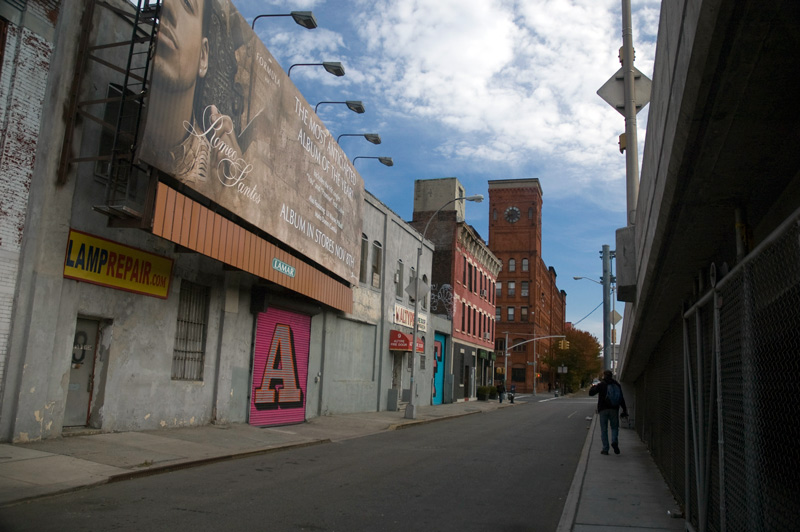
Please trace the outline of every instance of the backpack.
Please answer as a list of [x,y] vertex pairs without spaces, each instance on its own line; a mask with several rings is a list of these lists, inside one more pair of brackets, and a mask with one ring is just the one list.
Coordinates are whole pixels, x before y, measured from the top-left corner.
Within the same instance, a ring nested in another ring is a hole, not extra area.
[[621,390],[618,384],[614,383],[608,383],[607,387],[606,396],[606,400],[610,406],[615,407],[619,407],[621,400]]

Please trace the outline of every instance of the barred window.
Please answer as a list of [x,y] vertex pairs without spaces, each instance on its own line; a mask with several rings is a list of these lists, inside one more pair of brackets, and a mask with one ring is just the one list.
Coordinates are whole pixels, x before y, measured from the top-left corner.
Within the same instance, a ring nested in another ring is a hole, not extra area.
[[177,324],[173,354],[172,375],[172,380],[186,380],[203,381],[205,344],[207,331],[210,295],[210,288],[182,280],[180,290]]

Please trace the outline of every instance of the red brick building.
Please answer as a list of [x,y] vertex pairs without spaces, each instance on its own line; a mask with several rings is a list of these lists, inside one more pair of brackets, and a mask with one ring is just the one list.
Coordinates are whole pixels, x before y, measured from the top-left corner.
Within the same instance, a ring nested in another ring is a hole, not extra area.
[[[555,269],[545,264],[541,254],[542,242],[541,212],[542,208],[542,190],[538,179],[489,180],[489,249],[501,260],[502,268],[498,276],[496,291],[496,317],[495,348],[497,356],[495,375],[496,381],[505,380],[506,388],[515,385],[518,392],[529,392],[533,390],[536,372],[542,375],[536,379],[539,391],[545,390],[558,379],[556,367],[550,368],[550,360],[559,339],[544,339],[517,345],[533,338],[565,334],[566,293],[557,289]],[[512,347],[506,364],[504,357],[506,345]]]
[[[448,380],[452,379],[452,401],[475,398],[476,386],[491,384],[494,354],[495,328],[495,288],[500,262],[474,228],[464,221],[465,209],[477,207],[464,204],[469,202],[453,200],[467,195],[457,177],[415,181],[414,213],[411,225],[420,232],[427,230],[425,237],[435,244],[432,270],[430,311],[434,314],[447,317],[452,323],[452,345],[444,348],[445,387],[449,394]],[[446,394],[444,402],[450,402]]]

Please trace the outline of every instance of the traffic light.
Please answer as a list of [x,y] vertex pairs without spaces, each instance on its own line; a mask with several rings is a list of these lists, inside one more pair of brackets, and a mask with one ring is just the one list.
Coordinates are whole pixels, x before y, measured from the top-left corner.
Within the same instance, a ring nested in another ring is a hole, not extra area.
[[561,340],[560,340],[558,345],[560,350],[565,350],[569,349],[569,341],[563,339]]

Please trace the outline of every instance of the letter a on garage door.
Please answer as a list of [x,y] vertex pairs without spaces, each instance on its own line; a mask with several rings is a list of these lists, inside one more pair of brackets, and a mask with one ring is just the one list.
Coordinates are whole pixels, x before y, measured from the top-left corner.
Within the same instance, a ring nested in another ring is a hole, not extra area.
[[249,424],[258,426],[277,425],[303,422],[305,418],[305,408],[311,320],[310,316],[285,310],[273,308],[258,315],[254,355],[253,380],[251,392]]

